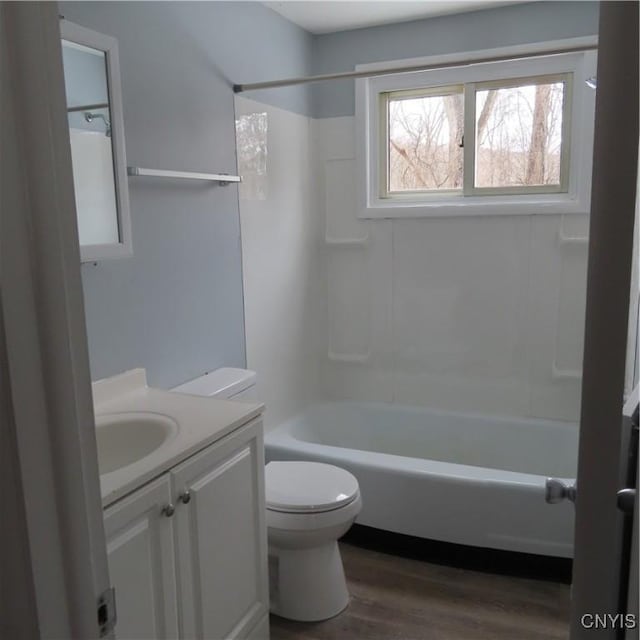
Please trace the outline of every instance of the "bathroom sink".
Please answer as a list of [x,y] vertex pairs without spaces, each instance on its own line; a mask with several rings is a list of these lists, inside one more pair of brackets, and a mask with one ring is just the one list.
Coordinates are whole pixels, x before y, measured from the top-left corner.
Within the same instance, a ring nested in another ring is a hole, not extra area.
[[174,437],[178,431],[178,424],[172,419],[165,415],[145,412],[128,412],[96,415],[96,430],[98,457],[100,475],[112,472],[139,461],[148,456]]

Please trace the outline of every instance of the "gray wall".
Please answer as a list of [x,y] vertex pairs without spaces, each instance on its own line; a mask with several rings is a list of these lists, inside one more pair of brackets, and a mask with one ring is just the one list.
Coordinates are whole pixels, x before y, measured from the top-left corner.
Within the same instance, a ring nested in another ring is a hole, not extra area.
[[[85,303],[93,379],[99,379],[136,366],[146,367],[151,384],[166,388],[220,366],[245,366],[245,354],[239,218],[237,188],[135,178],[130,180],[133,258],[83,265]],[[69,20],[118,38],[119,43],[127,156],[129,164],[164,169],[236,172],[232,81],[271,79],[274,74],[297,75],[310,73],[311,36],[257,3],[82,2],[61,4],[60,11]],[[276,92],[262,92],[258,99],[299,112],[309,111],[309,92],[299,88]]]
[[[424,56],[597,34],[599,2],[539,2],[444,16],[423,20],[316,36],[313,42],[313,73],[324,73],[353,70],[357,64]],[[313,115],[320,118],[353,115],[355,110],[354,81],[343,80],[316,84],[313,89]]]
[[[59,10],[67,19],[116,37],[119,41],[128,163],[157,168],[234,172],[236,167],[232,84],[351,69],[362,63],[592,34],[597,32],[597,2],[558,2],[527,4],[313,37],[257,2],[63,2]],[[167,387],[220,366],[244,366],[245,356],[239,218],[237,188],[139,179],[130,180],[134,256],[129,259],[82,266],[93,379],[97,379],[137,366],[147,367],[150,384]],[[339,82],[247,93],[247,97],[299,113],[323,118],[354,114],[354,82]]]

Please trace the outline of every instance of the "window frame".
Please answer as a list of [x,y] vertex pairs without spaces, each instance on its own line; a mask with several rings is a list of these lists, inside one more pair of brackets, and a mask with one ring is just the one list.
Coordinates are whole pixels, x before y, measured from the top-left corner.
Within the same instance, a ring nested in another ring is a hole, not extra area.
[[[356,153],[359,199],[358,218],[391,218],[463,215],[495,215],[588,213],[590,204],[590,184],[592,163],[593,123],[595,108],[595,91],[587,86],[584,81],[595,74],[596,52],[587,50],[583,52],[551,55],[547,53],[568,46],[597,46],[596,36],[404,61],[408,66],[464,62],[469,64],[436,70],[374,76],[356,80]],[[413,191],[388,195],[386,171],[388,160],[381,151],[387,132],[381,116],[387,104],[382,95],[413,91],[443,95],[440,90],[464,86],[464,120],[465,140],[468,130],[474,131],[472,144],[475,148],[475,92],[493,85],[502,87],[517,86],[519,81],[562,77],[566,84],[563,111],[563,153],[560,185],[543,185],[531,187],[474,187],[475,150],[464,154],[463,190]],[[497,56],[531,54],[530,58],[490,63],[474,63],[475,59]],[[386,67],[398,67],[398,60],[387,63],[357,66],[358,70],[382,70]]]
[[[469,124],[473,148],[469,155],[469,170],[467,170],[467,154],[465,154],[464,181],[465,195],[506,195],[513,194],[532,195],[546,193],[568,193],[571,155],[571,127],[574,77],[572,72],[567,72],[508,79],[504,81],[495,80],[483,82],[469,83],[466,87],[469,91],[469,103],[467,107],[467,93],[465,93],[465,126],[467,122],[467,108],[471,111],[469,115]],[[560,180],[558,184],[502,187],[475,187],[475,174],[477,154],[476,126],[477,122],[476,114],[477,92],[489,89],[506,89],[522,86],[542,84],[560,83],[564,84],[562,115],[560,172]]]
[[465,84],[457,84],[453,85],[444,85],[384,92],[378,93],[379,107],[379,163],[378,167],[379,175],[383,178],[378,180],[380,198],[400,198],[419,195],[429,196],[448,195],[462,193],[464,189],[430,189],[399,191],[390,191],[390,163],[389,104],[394,96],[404,95],[408,99],[415,97],[461,95],[464,102],[465,90]]

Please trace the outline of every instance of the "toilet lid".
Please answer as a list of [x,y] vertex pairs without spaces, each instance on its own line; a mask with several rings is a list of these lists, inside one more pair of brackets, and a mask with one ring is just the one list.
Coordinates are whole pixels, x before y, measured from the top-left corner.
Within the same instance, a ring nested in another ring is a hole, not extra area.
[[293,512],[318,512],[336,509],[353,501],[358,495],[358,482],[352,474],[345,470],[329,464],[299,461],[289,461],[285,462],[271,462],[266,465],[266,498],[267,508],[274,511]]

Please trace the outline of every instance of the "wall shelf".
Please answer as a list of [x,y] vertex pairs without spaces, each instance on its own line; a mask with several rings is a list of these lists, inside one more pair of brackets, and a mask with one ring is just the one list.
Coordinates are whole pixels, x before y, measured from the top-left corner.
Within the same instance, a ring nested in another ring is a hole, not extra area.
[[582,245],[586,246],[588,243],[588,236],[569,236],[564,234],[561,229],[558,233],[558,240],[561,245]]
[[371,355],[370,351],[365,354],[357,354],[339,353],[328,351],[328,358],[330,361],[361,364],[368,362],[370,359]]
[[132,177],[151,177],[175,179],[181,179],[207,181],[216,182],[223,186],[233,183],[237,183],[241,182],[241,177],[236,175],[220,174],[207,173],[152,169],[130,166],[127,169],[127,174]]
[[325,240],[326,245],[329,246],[339,248],[362,247],[366,246],[369,242],[369,236],[365,235],[364,237],[354,238],[338,238],[326,237]]
[[579,370],[566,369],[562,369],[558,368],[554,362],[552,366],[552,379],[563,379],[582,380],[582,372]]

